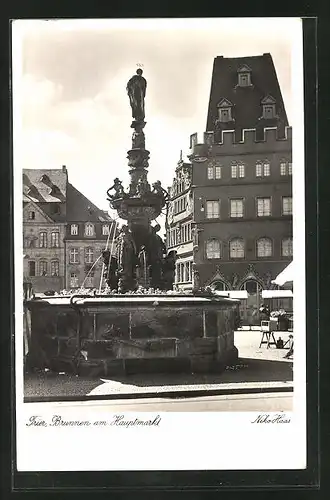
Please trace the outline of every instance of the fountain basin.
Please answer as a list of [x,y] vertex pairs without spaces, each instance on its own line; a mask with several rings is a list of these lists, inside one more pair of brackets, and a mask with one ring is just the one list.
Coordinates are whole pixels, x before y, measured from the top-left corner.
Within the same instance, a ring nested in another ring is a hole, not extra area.
[[239,301],[223,297],[212,297],[185,295],[133,295],[92,296],[57,296],[32,299],[25,302],[25,314],[30,316],[31,331],[29,333],[29,366],[92,376],[128,375],[136,373],[201,372],[222,372],[227,365],[234,364],[238,357],[238,352],[234,344],[234,334],[239,316]]

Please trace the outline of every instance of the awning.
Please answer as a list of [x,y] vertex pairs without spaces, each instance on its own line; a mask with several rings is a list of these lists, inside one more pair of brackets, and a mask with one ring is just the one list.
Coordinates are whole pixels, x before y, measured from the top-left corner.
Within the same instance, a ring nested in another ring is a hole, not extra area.
[[289,283],[293,282],[294,271],[293,262],[293,261],[271,282],[279,286],[283,286],[287,283]]
[[248,292],[245,290],[237,290],[229,291],[231,290],[228,290],[224,291],[214,291],[214,293],[220,296],[232,298],[230,299],[247,299],[248,297]]
[[293,297],[293,294],[291,290],[263,290],[262,293],[262,298],[268,299],[273,298],[284,298]]

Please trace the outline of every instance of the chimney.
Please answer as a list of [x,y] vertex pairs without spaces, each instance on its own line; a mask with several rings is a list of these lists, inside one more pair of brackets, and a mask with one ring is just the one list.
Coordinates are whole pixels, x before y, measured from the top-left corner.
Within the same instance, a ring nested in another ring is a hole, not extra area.
[[62,172],[67,173],[67,169],[65,165],[62,165]]

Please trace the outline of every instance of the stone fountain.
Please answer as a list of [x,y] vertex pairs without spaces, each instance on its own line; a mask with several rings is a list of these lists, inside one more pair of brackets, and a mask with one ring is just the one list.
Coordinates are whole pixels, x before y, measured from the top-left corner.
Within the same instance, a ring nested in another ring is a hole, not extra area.
[[128,153],[130,181],[129,187],[125,190],[120,179],[116,178],[107,193],[110,206],[117,211],[119,217],[127,222],[121,229],[116,241],[114,255],[107,249],[103,253],[106,289],[97,294],[78,293],[49,297],[25,299],[25,324],[29,341],[29,366],[96,376],[116,376],[144,372],[218,372],[224,370],[227,365],[235,363],[238,355],[234,342],[234,333],[239,321],[238,301],[218,296],[207,290],[196,290],[191,293],[180,293],[173,291],[175,256],[172,252],[167,255],[165,245],[158,233],[159,225],[151,226],[167,203],[167,193],[158,181],[151,186],[148,181],[149,152],[145,147],[145,99],[147,83],[140,70],[126,84],[132,112],[132,146]]

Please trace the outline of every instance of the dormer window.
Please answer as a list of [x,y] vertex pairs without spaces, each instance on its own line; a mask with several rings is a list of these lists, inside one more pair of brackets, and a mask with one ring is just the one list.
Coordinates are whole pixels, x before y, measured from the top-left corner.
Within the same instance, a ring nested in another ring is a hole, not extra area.
[[238,86],[241,87],[248,87],[252,85],[251,82],[251,68],[250,68],[246,65],[242,65],[238,70]]
[[50,180],[47,174],[43,174],[40,179],[40,182],[47,183],[45,184],[50,183]]
[[276,101],[272,96],[268,95],[261,101],[263,113],[262,111],[262,118],[265,119],[272,119],[277,117],[276,114]]
[[61,192],[58,186],[56,185],[52,185],[52,186],[49,191],[49,193],[51,196],[55,196],[55,197],[59,195]]
[[228,122],[233,121],[232,114],[232,106],[233,106],[231,102],[225,99],[223,99],[217,104],[218,110],[218,117],[219,121],[224,123]]
[[85,226],[85,236],[94,236],[94,225],[90,223],[87,223]]

